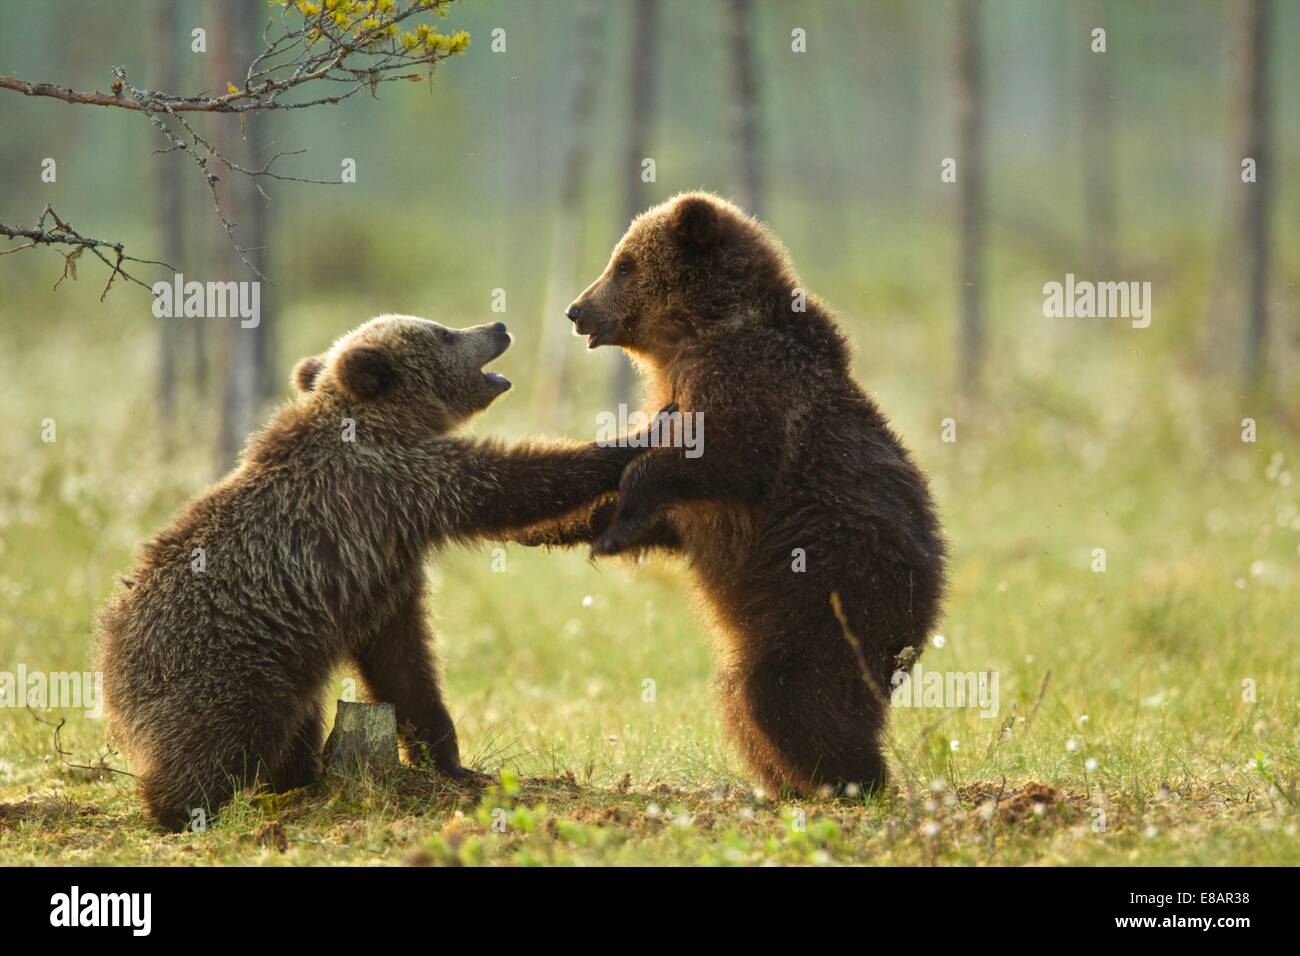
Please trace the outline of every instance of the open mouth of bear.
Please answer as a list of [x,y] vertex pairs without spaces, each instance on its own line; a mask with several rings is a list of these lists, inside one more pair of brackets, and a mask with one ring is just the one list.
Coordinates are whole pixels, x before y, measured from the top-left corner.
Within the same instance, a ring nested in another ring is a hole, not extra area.
[[[502,392],[511,388],[512,384],[509,379],[500,373],[491,370],[481,369],[481,374],[485,382],[495,390]],[[510,338],[506,336],[497,350],[488,358],[488,362],[494,361],[507,350],[511,342]]]
[[591,331],[582,327],[583,323],[580,322],[574,325],[574,334],[586,337],[588,349],[593,349],[607,343],[613,330],[611,326],[601,327],[596,327]]

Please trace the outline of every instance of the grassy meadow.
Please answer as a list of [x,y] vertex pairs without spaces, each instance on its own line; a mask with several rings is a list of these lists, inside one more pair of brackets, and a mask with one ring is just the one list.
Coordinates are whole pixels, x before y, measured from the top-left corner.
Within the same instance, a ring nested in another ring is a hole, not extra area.
[[[961,153],[956,3],[758,0],[752,21],[762,216],[788,247],[804,285],[836,310],[855,348],[855,368],[931,478],[952,551],[946,613],[920,663],[928,671],[997,674],[996,715],[973,708],[893,707],[887,744],[891,785],[875,799],[790,801],[754,791],[714,709],[712,634],[682,564],[661,556],[643,565],[507,547],[504,569],[490,544],[432,557],[429,601],[463,758],[498,781],[489,791],[450,788],[419,768],[281,795],[243,794],[203,832],[166,836],[144,817],[125,756],[107,749],[104,722],[74,710],[30,710],[0,697],[0,864],[531,864],[1300,865],[1300,232],[1298,8],[1275,3],[1272,159],[1260,158],[1258,183],[1242,181],[1239,5],[1200,0],[1098,3],[981,1],[984,73],[982,286],[987,342],[981,389],[963,388],[956,351],[962,194],[940,171]],[[255,170],[284,150],[283,173],[323,184],[264,180],[269,267],[261,304],[285,398],[293,364],[378,313],[411,313],[459,326],[506,320],[515,345],[495,364],[516,386],[473,425],[476,433],[516,439],[543,430],[588,440],[611,405],[613,356],[570,339],[560,413],[544,430],[530,409],[543,335],[569,325],[559,312],[604,266],[629,212],[694,187],[739,196],[743,117],[725,13],[747,5],[664,0],[653,113],[632,124],[637,5],[468,0],[451,5],[445,28],[472,34],[472,46],[421,83],[390,83],[337,105],[254,116],[236,158]],[[87,670],[95,616],[148,537],[215,478],[222,320],[176,319],[206,324],[210,384],[202,390],[186,345],[175,426],[159,423],[159,327],[148,292],[119,279],[100,301],[108,272],[88,254],[65,282],[59,253],[43,247],[0,257],[0,674]],[[173,271],[140,269],[142,279],[242,280],[200,171],[139,114],[0,90],[0,222],[33,224],[47,202],[87,235],[123,242],[131,255],[172,260],[167,234],[181,233]],[[204,26],[216,55],[237,5],[168,0],[176,22],[158,37],[160,2],[6,4],[0,74],[87,90],[109,90],[118,64],[141,86],[163,88],[161,50],[174,53],[178,94],[223,89],[245,69],[193,51],[190,31]],[[1267,188],[1270,217],[1268,380],[1243,390],[1242,190]],[[1152,283],[1151,321],[1045,318],[1043,285],[1065,278]],[[200,116],[199,131],[237,139],[234,116]],[[175,208],[163,200],[163,169],[180,166]],[[1093,52],[1093,16],[1105,17],[1109,50]],[[572,234],[575,276],[563,276]]]
[[[243,795],[204,832],[166,836],[149,825],[133,792],[125,757],[105,750],[103,722],[75,712],[0,708],[0,864],[70,864],[1293,864],[1300,863],[1300,614],[1300,446],[1295,423],[1269,402],[1232,392],[1214,369],[1187,361],[1182,339],[1198,322],[1190,307],[1170,306],[1144,331],[1121,322],[1045,320],[1035,281],[1008,272],[983,396],[959,402],[951,383],[917,373],[953,365],[944,302],[916,302],[892,263],[877,273],[818,273],[809,284],[838,309],[857,347],[857,367],[932,478],[952,546],[951,589],[940,634],[921,660],[928,670],[997,672],[1000,682],[996,717],[969,709],[893,708],[888,753],[893,783],[877,800],[787,801],[753,792],[713,710],[711,634],[681,566],[663,557],[643,566],[509,547],[504,571],[494,571],[491,548],[448,551],[430,564],[431,607],[464,757],[500,781],[488,792],[449,788],[415,768],[390,779],[331,782],[287,795]],[[102,306],[93,280],[48,293],[40,267],[58,268],[51,254],[32,261],[27,295],[49,313],[0,325],[0,397],[6,410],[0,495],[0,669],[84,670],[94,615],[142,540],[211,478],[211,406],[189,395],[168,457],[153,408],[153,343],[143,292],[117,289]],[[336,295],[290,305],[281,317],[283,369],[385,305]],[[530,312],[510,319],[517,344],[498,364],[517,386],[474,426],[478,434],[523,435],[537,323]],[[590,436],[609,367],[574,340],[564,434]],[[476,322],[483,307],[426,291],[436,318]],[[1244,417],[1256,418],[1257,442],[1241,441]],[[57,421],[57,441],[41,442],[43,419]],[[943,419],[955,419],[957,442],[941,441]]]

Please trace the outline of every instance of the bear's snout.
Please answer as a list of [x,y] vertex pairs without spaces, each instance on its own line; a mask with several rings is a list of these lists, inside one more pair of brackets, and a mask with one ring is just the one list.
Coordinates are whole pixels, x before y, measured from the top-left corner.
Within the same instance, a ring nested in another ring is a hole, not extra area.
[[612,337],[613,324],[607,320],[602,320],[598,309],[593,310],[589,303],[583,303],[580,297],[565,310],[565,316],[572,321],[574,334],[587,337],[589,349],[609,343]]

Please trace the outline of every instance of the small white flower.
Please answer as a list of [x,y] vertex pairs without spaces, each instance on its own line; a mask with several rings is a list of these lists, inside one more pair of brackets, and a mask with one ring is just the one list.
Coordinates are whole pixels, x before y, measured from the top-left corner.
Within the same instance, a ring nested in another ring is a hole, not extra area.
[[1096,758],[1090,757],[1085,762],[1085,769],[1089,772],[1095,772],[1100,764]]
[[946,641],[944,636],[940,634],[933,635],[932,642],[936,648],[940,648],[944,647]]
[[1072,737],[1067,740],[1065,745],[1067,752],[1073,753],[1077,751],[1078,745],[1076,739]]
[[585,595],[582,599],[582,605],[585,607],[591,607],[594,602],[594,598],[590,595]]
[[960,743],[957,739],[950,740],[950,750],[954,752],[959,751],[960,747]]
[[936,821],[931,820],[922,825],[921,832],[925,837],[932,838],[938,835],[941,830],[940,824]]

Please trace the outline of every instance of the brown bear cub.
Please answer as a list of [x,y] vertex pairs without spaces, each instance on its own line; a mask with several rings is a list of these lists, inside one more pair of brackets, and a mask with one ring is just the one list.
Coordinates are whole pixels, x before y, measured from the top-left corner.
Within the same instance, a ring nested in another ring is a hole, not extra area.
[[102,615],[100,653],[113,735],[133,756],[149,812],[170,829],[185,828],[196,808],[217,809],[239,785],[260,782],[282,790],[306,785],[318,776],[322,731],[322,695],[336,665],[353,660],[375,699],[394,703],[408,760],[427,754],[438,771],[457,778],[471,773],[461,766],[454,725],[441,699],[430,633],[422,607],[422,561],[433,546],[475,536],[508,536],[511,529],[564,513],[613,488],[638,449],[550,444],[502,447],[449,434],[511,386],[507,378],[480,369],[505,351],[511,340],[503,323],[457,331],[410,316],[383,316],[342,337],[325,355],[300,361],[293,379],[301,393],[251,438],[238,468],[188,505],[168,528],[144,546],[138,569]]
[[700,414],[704,426],[702,454],[688,455],[682,447],[656,447],[627,466],[615,507],[610,499],[555,524],[546,543],[569,543],[589,537],[598,556],[661,546],[683,552],[722,630],[722,688],[729,729],[756,774],[777,793],[856,792],[878,788],[886,778],[880,740],[897,660],[918,654],[937,616],[944,587],[945,546],[926,481],[873,401],[852,378],[848,346],[829,309],[804,291],[779,242],[763,225],[716,196],[694,192],[651,209],[633,221],[602,274],[566,312],[590,348],[613,344],[629,352],[647,381],[650,408],[676,401],[683,415]]

